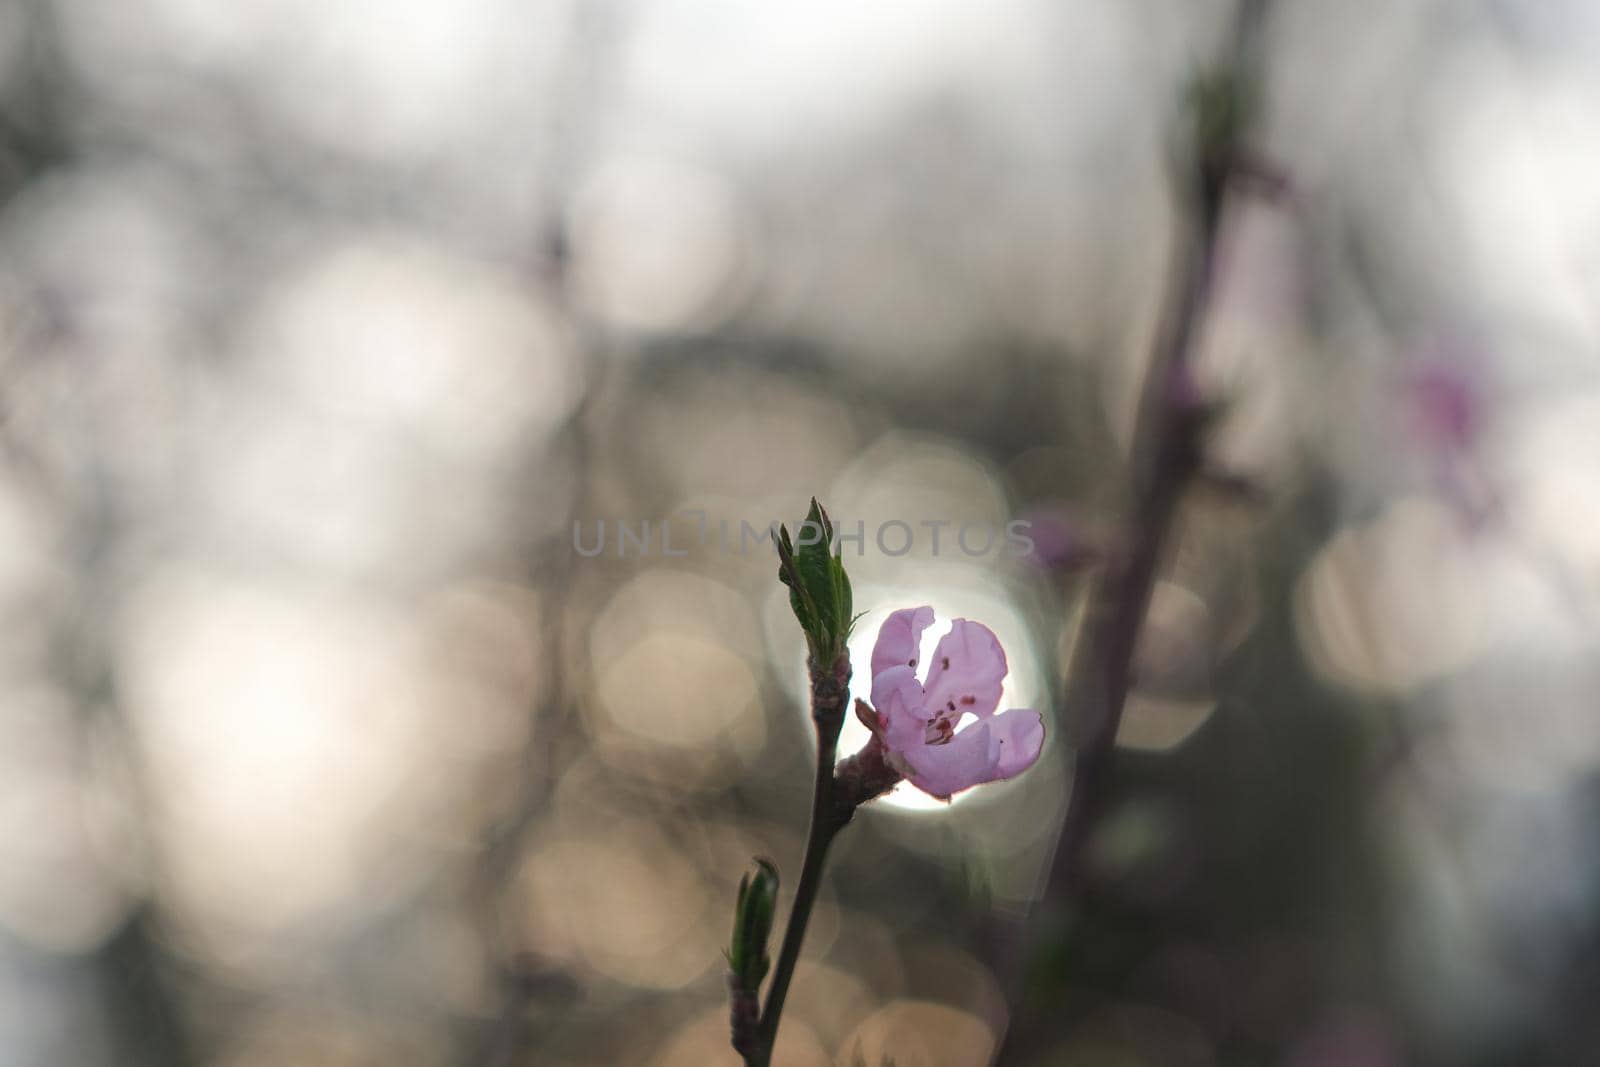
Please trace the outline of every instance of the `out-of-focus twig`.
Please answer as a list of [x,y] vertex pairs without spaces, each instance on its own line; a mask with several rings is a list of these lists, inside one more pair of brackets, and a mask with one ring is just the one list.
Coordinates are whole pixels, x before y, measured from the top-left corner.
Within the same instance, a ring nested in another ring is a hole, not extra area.
[[[1041,931],[1055,930],[1085,889],[1084,848],[1104,806],[1122,713],[1131,682],[1131,664],[1179,499],[1203,464],[1201,440],[1209,412],[1196,391],[1190,366],[1212,284],[1229,184],[1248,157],[1240,141],[1252,105],[1255,83],[1255,44],[1266,6],[1264,0],[1243,0],[1238,13],[1232,57],[1196,81],[1190,99],[1193,140],[1180,177],[1193,229],[1178,242],[1169,317],[1155,343],[1135,423],[1131,452],[1131,545],[1115,557],[1094,587],[1069,669],[1061,704],[1076,725],[1074,773],[1070,803],[1055,848],[1042,903],[1021,935],[1020,958]],[[1018,994],[1004,1052],[1010,1055],[1033,1051],[1049,1037],[1053,1010]]]
[[821,883],[831,842],[849,819],[849,811],[839,812],[834,801],[834,779],[838,737],[848,696],[850,664],[847,654],[833,665],[811,664],[812,716],[816,728],[818,744],[812,808],[803,863],[785,933],[752,1048],[747,1052],[740,1050],[750,1067],[768,1067],[790,984]]

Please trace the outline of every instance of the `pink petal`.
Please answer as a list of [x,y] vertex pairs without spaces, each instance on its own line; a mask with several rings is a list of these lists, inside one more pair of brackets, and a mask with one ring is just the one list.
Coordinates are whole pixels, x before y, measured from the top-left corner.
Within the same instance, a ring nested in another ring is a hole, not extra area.
[[1010,709],[995,716],[987,721],[1000,745],[1000,749],[992,780],[1009,779],[1026,770],[1036,761],[1041,752],[1044,739],[1044,724],[1039,713],[1025,709]]
[[902,754],[914,773],[911,777],[912,784],[937,798],[947,799],[954,793],[992,779],[1000,747],[991,732],[989,722],[980,720],[952,737],[948,743],[940,745],[925,745],[907,750]]
[[874,676],[872,688],[872,704],[878,713],[883,738],[891,751],[903,751],[923,744],[927,718],[931,715],[923,709],[921,687],[912,668],[903,665],[890,668]]
[[874,678],[887,669],[897,666],[909,666],[914,670],[918,664],[921,635],[934,620],[934,612],[930,606],[897,610],[889,615],[880,628],[871,659],[871,670]]
[[924,705],[942,715],[959,715],[969,712],[985,717],[991,715],[998,705],[1004,678],[1008,671],[1006,657],[996,637],[988,627],[968,620],[956,619],[950,632],[941,639],[930,662],[924,687],[926,694]]

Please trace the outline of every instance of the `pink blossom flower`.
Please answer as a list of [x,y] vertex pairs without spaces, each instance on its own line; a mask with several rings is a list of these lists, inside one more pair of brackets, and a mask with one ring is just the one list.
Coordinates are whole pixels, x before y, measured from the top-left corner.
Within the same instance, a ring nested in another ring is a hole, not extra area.
[[1470,530],[1483,528],[1500,510],[1499,496],[1482,457],[1491,411],[1484,385],[1483,372],[1470,348],[1459,353],[1436,342],[1439,353],[1429,352],[1417,359],[1405,381],[1411,430],[1421,444],[1438,492],[1452,505]]
[[1452,363],[1439,359],[1429,359],[1414,368],[1408,378],[1415,431],[1425,443],[1441,453],[1456,455],[1471,449],[1480,441],[1486,412],[1480,385],[1469,367],[1462,362]]
[[[872,657],[872,709],[858,703],[858,711],[883,749],[886,762],[918,788],[941,799],[977,784],[1012,778],[1034,764],[1040,753],[1044,736],[1043,718],[1033,710],[1012,709],[996,714],[1008,663],[994,632],[979,623],[957,618],[938,644],[922,681],[918,678],[920,636],[935,620],[931,606],[897,610],[882,624]],[[968,714],[976,720],[961,725]]]

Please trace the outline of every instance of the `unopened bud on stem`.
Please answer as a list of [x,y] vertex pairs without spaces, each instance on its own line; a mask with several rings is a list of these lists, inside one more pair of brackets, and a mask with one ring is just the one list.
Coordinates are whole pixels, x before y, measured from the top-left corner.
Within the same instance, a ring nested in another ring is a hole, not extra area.
[[837,536],[835,528],[823,507],[813,498],[798,541],[792,540],[787,527],[780,527],[774,539],[780,562],[779,579],[789,588],[791,607],[806,636],[811,662],[825,671],[841,659],[854,621],[851,586],[842,562],[836,553]]
[[726,954],[732,975],[730,980],[740,988],[753,992],[758,989],[770,966],[767,948],[774,917],[779,881],[778,870],[771,860],[756,856],[754,869],[742,877],[737,899],[731,944]]

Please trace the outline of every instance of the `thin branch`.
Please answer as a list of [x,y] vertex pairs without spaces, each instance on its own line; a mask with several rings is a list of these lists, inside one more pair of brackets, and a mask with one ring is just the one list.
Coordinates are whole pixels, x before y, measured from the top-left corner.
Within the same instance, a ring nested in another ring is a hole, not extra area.
[[818,740],[811,815],[802,867],[781,947],[752,1050],[744,1054],[748,1067],[769,1067],[778,1028],[811,915],[823,878],[828,850],[836,834],[848,823],[851,811],[835,802],[835,769],[838,735],[842,726],[850,672],[848,657],[843,657],[830,669],[812,668],[812,716]]
[[[1068,709],[1078,727],[1071,798],[1053,855],[1042,906],[1032,922],[1033,930],[1059,921],[1084,890],[1084,847],[1106,801],[1106,785],[1115,758],[1115,743],[1131,681],[1131,664],[1181,496],[1202,464],[1201,438],[1208,413],[1194,393],[1190,366],[1212,284],[1229,185],[1244,158],[1234,135],[1209,143],[1202,129],[1184,191],[1191,207],[1192,230],[1181,239],[1174,268],[1170,317],[1155,343],[1135,424],[1132,449],[1132,546],[1103,576],[1091,593],[1085,620],[1067,675],[1062,707]],[[1240,7],[1229,71],[1241,90],[1251,84],[1255,46],[1266,7],[1264,0],[1245,0]],[[1049,1014],[1017,997],[1015,1021],[1004,1048],[1012,1055],[1039,1046],[1048,1035]],[[1024,941],[1011,954],[1019,959],[1026,951],[1027,933],[1012,931]]]

